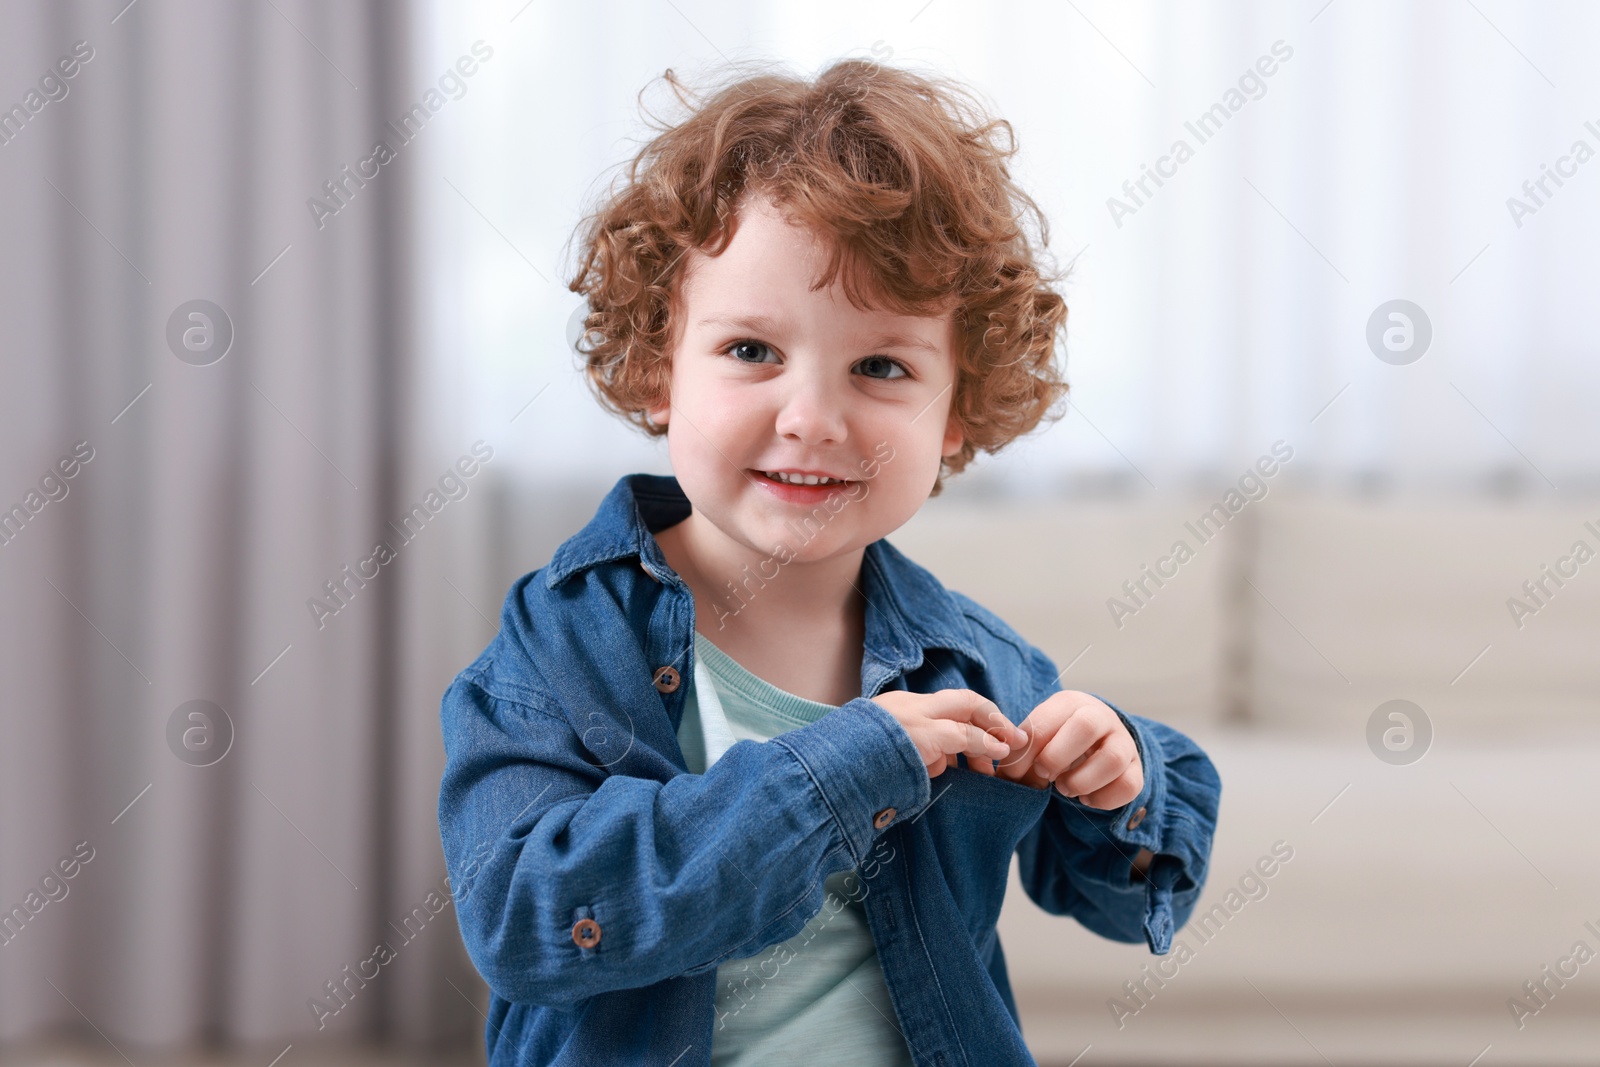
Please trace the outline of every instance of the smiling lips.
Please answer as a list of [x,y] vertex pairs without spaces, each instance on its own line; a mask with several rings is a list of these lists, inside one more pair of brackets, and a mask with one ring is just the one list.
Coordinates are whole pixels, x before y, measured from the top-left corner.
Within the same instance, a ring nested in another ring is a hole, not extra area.
[[758,471],[764,476],[772,480],[791,485],[837,485],[844,484],[849,480],[830,475],[824,472],[783,470]]
[[768,471],[752,470],[752,480],[764,490],[786,502],[812,505],[847,486],[854,484],[852,479],[840,479],[818,472],[782,471]]

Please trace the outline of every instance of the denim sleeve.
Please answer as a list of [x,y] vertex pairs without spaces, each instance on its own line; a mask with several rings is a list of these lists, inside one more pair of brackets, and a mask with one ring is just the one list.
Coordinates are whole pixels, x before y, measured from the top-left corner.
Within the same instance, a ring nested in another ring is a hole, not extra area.
[[[438,806],[441,834],[463,941],[476,968],[497,995],[509,1001],[567,1008],[598,994],[708,970],[725,959],[746,957],[798,933],[821,905],[826,875],[861,864],[885,829],[921,812],[931,799],[927,770],[908,734],[882,707],[863,697],[852,700],[817,721],[766,742],[738,741],[704,774],[680,773],[664,781],[615,773],[596,765],[565,714],[492,694],[464,671],[444,694],[441,713],[446,759]],[[880,827],[875,817],[893,807]]]
[[[1087,928],[1107,938],[1133,943],[1143,938],[1153,953],[1168,953],[1174,932],[1188,920],[1204,886],[1219,807],[1221,782],[1208,756],[1184,734],[1162,723],[1125,712],[1105,700],[1115,710],[1136,741],[1145,779],[1141,793],[1121,808],[1110,811],[1092,808],[1051,788],[1051,800],[1039,822],[1017,846],[1020,873],[1027,895],[1047,913],[1072,916]],[[1030,657],[1036,688],[1033,707],[1061,688],[1054,665],[1035,648]],[[1131,868],[1140,848],[1149,849],[1154,856],[1143,879]]]

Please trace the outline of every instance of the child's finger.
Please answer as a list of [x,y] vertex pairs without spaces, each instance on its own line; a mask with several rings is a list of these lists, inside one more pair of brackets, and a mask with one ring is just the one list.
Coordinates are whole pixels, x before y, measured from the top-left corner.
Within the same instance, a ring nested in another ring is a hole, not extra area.
[[1013,747],[1025,741],[1025,735],[998,707],[993,701],[969,689],[946,689],[929,695],[930,701],[923,713],[930,718],[964,720],[980,727],[991,729],[996,738]]
[[1063,722],[1055,733],[1036,755],[1034,761],[1034,772],[1046,782],[1052,782],[1068,772],[1074,762],[1091,750],[1109,731],[1109,727],[1089,715],[1074,714]]
[[926,706],[922,712],[929,717],[969,719],[975,714],[999,713],[998,706],[992,701],[971,689],[944,689],[926,695]]
[[1075,797],[1092,793],[1113,782],[1126,771],[1136,756],[1136,750],[1120,745],[1114,737],[1109,737],[1074,768],[1068,771],[1057,779],[1057,785],[1066,796]]
[[1013,751],[1026,750],[1031,739],[1028,731],[1012,721],[997,708],[985,719],[974,718],[974,723],[983,727],[990,735],[1003,742]]
[[1120,776],[1109,784],[1088,794],[1080,795],[1079,800],[1088,806],[1103,810],[1112,810],[1122,807],[1134,799],[1143,789],[1143,776],[1142,767],[1136,764],[1131,766]]
[[1014,781],[1021,781],[1033,764],[1038,749],[1044,740],[1024,729],[1018,731],[1022,736],[1021,742],[1012,746],[1009,754],[1000,759],[996,772],[1001,776]]
[[946,722],[938,735],[942,751],[946,757],[953,757],[958,753],[967,755],[969,761],[981,758],[1003,758],[1009,751],[1009,746],[974,724],[961,722]]
[[1006,745],[1010,754],[1027,753],[1030,747],[1031,739],[1029,734],[997,712],[998,719],[983,727],[990,736]]
[[1036,787],[1049,783],[1032,781],[1035,772],[1033,768],[1034,760],[1039,741],[1033,738],[1027,746],[1011,750],[1010,754],[999,759],[996,768],[997,775],[1011,781]]

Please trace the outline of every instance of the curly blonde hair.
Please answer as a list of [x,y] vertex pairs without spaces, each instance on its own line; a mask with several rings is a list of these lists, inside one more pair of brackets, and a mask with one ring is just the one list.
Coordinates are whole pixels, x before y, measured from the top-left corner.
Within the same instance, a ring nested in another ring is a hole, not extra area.
[[[1064,299],[1053,289],[1066,275],[1040,272],[1049,226],[1036,203],[1011,180],[1006,161],[1017,152],[1011,125],[989,117],[964,88],[947,79],[853,58],[835,62],[810,81],[765,69],[740,71],[707,98],[692,92],[669,69],[662,76],[690,113],[682,122],[660,125],[594,211],[580,223],[581,265],[567,287],[588,299],[581,352],[589,384],[602,405],[655,437],[668,432],[645,414],[667,397],[676,328],[672,311],[686,253],[694,248],[715,256],[725,249],[743,196],[758,192],[770,198],[789,219],[822,236],[833,251],[813,290],[829,286],[837,275],[851,304],[866,310],[881,300],[900,314],[935,314],[951,306],[959,343],[951,409],[965,436],[962,449],[944,460],[930,496],[940,494],[944,475],[962,471],[980,450],[991,453],[1059,414],[1068,386],[1055,360],[1056,336],[1068,315]],[[1022,225],[1030,213],[1038,222],[1038,252]]]

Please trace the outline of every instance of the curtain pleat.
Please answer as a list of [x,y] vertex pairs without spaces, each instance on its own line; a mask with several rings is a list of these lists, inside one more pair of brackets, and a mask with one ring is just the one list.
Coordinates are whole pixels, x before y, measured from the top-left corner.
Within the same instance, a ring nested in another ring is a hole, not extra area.
[[[466,504],[433,517],[407,542],[391,527],[457,457],[429,444],[427,399],[416,396],[410,147],[363,182],[348,179],[424,86],[413,84],[407,7],[379,2],[145,0],[134,4],[9,4],[0,9],[0,107],[23,106],[0,150],[0,507],[21,506],[0,546],[0,916],[0,1043],[71,1027],[123,1049],[353,1040],[472,1041],[483,1025],[468,1000],[480,992],[459,945],[438,836],[439,693],[483,639],[479,618],[440,579],[474,534]],[[46,81],[36,114],[24,98],[82,41],[74,75]],[[189,350],[169,337],[195,307],[210,320]],[[371,570],[377,541],[392,544],[395,557]],[[371,977],[380,941],[393,951]],[[58,464],[79,453],[70,479]]]

